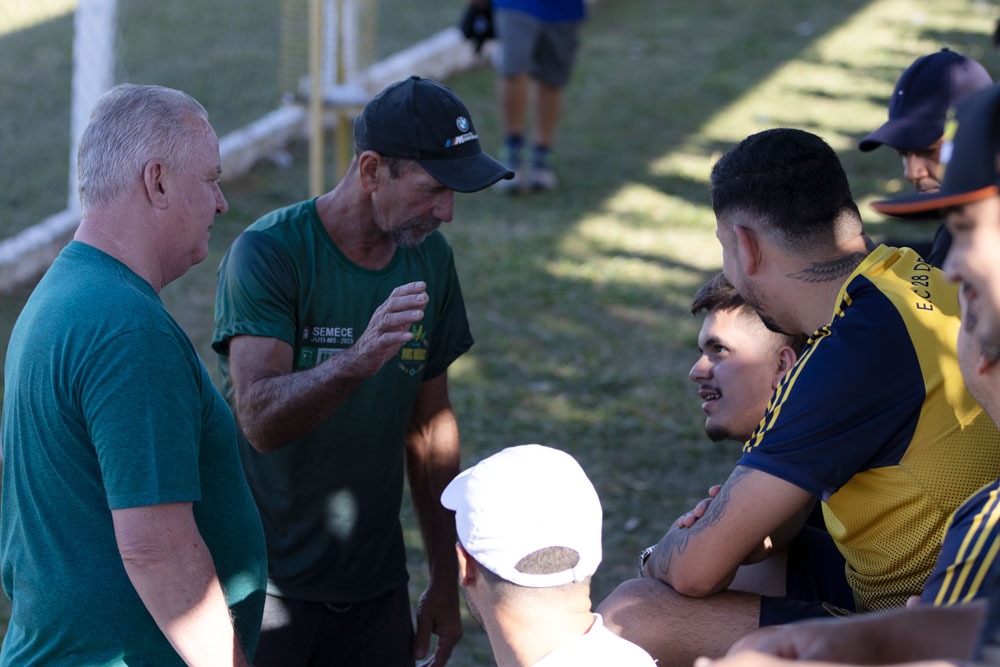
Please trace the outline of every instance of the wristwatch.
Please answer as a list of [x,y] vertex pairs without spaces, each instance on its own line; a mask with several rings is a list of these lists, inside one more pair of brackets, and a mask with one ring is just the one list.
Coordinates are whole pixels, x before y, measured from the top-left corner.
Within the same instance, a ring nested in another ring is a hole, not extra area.
[[639,567],[638,574],[640,578],[645,577],[644,568],[649,558],[657,546],[654,544],[644,549],[641,553],[639,557]]

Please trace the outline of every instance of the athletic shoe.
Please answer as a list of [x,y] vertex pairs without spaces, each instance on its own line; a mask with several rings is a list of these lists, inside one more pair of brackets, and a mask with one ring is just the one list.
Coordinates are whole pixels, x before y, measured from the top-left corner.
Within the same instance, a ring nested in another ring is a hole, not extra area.
[[534,191],[552,191],[558,187],[558,180],[553,170],[547,166],[535,166],[528,171],[527,178],[527,182],[528,188]]
[[513,149],[509,146],[504,146],[502,153],[501,162],[509,169],[515,173],[513,179],[501,179],[493,186],[498,193],[510,195],[517,195],[527,190],[522,175],[520,153],[520,149]]

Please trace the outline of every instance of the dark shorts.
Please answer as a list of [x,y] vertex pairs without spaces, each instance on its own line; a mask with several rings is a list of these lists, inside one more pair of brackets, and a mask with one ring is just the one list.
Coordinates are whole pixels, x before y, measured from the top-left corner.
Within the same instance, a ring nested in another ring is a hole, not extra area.
[[495,53],[494,65],[499,74],[506,77],[527,74],[537,80],[556,87],[562,87],[568,82],[577,51],[579,22],[544,22],[522,11],[495,8],[493,18],[495,30],[500,43]]
[[844,559],[826,530],[807,524],[789,546],[786,580],[786,597],[762,596],[759,623],[760,627],[782,624],[812,618],[827,618],[853,614],[855,608],[853,594],[846,580]]
[[413,667],[414,633],[410,612],[410,602],[407,587],[403,587],[374,600],[346,605],[339,605],[295,600],[267,595],[260,638],[254,661],[255,667],[306,667],[332,665],[339,667]]

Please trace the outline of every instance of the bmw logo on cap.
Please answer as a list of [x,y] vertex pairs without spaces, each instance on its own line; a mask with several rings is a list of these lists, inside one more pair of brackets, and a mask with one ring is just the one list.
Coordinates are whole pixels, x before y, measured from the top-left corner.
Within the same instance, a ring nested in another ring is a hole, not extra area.
[[456,124],[458,128],[462,133],[468,131],[470,126],[469,121],[466,117],[462,116],[456,117]]

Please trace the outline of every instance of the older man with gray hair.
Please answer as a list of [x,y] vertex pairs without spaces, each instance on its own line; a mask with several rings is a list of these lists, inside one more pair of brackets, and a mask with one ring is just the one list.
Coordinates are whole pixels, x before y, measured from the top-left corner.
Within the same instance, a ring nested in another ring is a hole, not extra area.
[[240,466],[234,419],[189,340],[160,301],[159,290],[208,256],[209,229],[228,206],[219,186],[221,163],[218,140],[202,106],[183,92],[155,86],[119,85],[104,95],[97,104],[78,150],[82,219],[74,240],[64,249],[35,289],[15,324],[6,357],[2,434],[4,460],[0,544],[3,587],[14,607],[0,657],[1,665],[246,665],[256,648],[265,595],[265,547],[261,522]]

